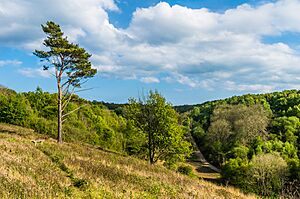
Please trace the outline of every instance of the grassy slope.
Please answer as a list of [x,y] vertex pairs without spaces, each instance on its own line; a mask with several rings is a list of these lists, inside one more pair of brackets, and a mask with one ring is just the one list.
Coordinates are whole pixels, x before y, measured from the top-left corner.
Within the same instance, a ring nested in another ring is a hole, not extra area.
[[59,146],[54,140],[50,139],[41,144],[35,144],[30,141],[42,137],[31,130],[4,124],[0,124],[0,198],[251,198],[250,196],[246,196],[235,189],[227,187],[222,187],[203,181],[185,176],[166,169],[161,166],[152,166],[143,161],[130,157],[126,157],[109,152],[102,151],[91,146],[73,143],[65,143]]

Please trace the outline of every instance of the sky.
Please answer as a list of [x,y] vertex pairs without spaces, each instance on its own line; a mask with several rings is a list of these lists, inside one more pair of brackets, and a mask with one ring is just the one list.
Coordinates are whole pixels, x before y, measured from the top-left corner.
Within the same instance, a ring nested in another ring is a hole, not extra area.
[[45,91],[56,92],[55,79],[47,71],[43,71],[41,61],[31,53],[36,49],[45,49],[42,44],[45,36],[41,29],[41,25],[51,20],[59,24],[70,42],[77,43],[92,54],[91,60],[94,68],[98,70],[97,75],[86,83],[83,87],[90,89],[78,94],[85,99],[119,103],[125,103],[131,96],[136,98],[151,89],[159,91],[167,100],[175,105],[186,104],[197,104],[205,101],[219,99],[249,93],[262,93],[300,88],[300,0],[169,0],[164,1],[150,0],[8,0],[0,0],[0,84],[20,92],[33,91],[39,86]]

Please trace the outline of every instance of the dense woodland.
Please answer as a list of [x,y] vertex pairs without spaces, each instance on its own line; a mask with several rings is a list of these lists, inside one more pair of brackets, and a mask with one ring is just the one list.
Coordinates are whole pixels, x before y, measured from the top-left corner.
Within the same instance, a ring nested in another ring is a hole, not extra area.
[[[214,101],[195,106],[190,110],[186,116],[186,124],[205,157],[212,163],[222,168],[222,174],[224,179],[231,184],[239,187],[246,191],[253,192],[261,195],[272,196],[285,193],[282,192],[293,192],[299,195],[300,167],[299,157],[300,153],[299,149],[300,139],[300,92],[296,90],[286,90],[288,91],[270,93],[266,94],[235,96],[227,99]],[[187,106],[177,107],[181,110],[192,107]]]
[[[179,160],[184,161],[184,157],[190,154],[191,144],[188,143],[192,136],[203,154],[209,162],[222,169],[222,175],[225,181],[241,188],[247,192],[253,192],[260,195],[273,196],[290,193],[294,195],[299,194],[300,167],[299,163],[300,125],[300,92],[295,90],[267,94],[235,96],[227,99],[215,101],[193,106],[190,111],[178,113],[156,92],[150,92],[148,100],[155,99],[170,108],[160,113],[162,117],[156,121],[172,120],[173,124],[172,128],[164,130],[177,135],[171,137],[178,140],[171,142],[165,142],[159,139],[152,142],[168,144],[157,146],[158,150],[172,146],[169,150],[175,152],[161,160],[166,162],[167,167]],[[145,106],[150,102],[131,99],[128,104],[115,107],[113,111],[109,110],[103,103],[94,101],[87,101],[75,95],[68,106],[68,110],[73,110],[77,107],[82,106],[79,110],[70,114],[64,124],[63,139],[68,142],[85,142],[103,148],[149,160],[148,140],[143,128],[152,128],[152,126],[139,126],[137,122],[143,123],[143,119],[150,120],[149,115],[134,114],[148,108],[148,114],[154,106]],[[57,94],[51,94],[38,87],[35,92],[18,93],[6,88],[1,88],[0,103],[0,122],[14,124],[31,128],[39,133],[56,138],[57,134]],[[164,115],[172,115],[172,117],[164,117]],[[153,111],[154,115],[159,113]]]
[[[123,132],[127,129],[125,120],[109,110],[100,103],[86,101],[74,95],[72,102],[68,105],[68,109],[72,109],[84,104],[88,105],[69,115],[68,120],[64,124],[64,141],[82,141],[88,143],[97,145],[118,151],[122,151],[126,146],[126,144],[122,142],[125,140]],[[46,134],[54,138],[58,137],[57,136],[57,94],[52,94],[44,92],[38,87],[35,92],[18,93],[6,88],[2,88],[1,91],[0,101],[1,105],[0,117],[1,122],[19,125],[32,128],[39,133]]]

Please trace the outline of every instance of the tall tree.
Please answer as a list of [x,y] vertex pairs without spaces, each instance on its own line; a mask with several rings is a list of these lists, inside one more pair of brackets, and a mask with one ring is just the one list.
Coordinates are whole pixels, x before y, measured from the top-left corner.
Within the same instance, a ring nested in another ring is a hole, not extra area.
[[213,112],[211,119],[211,124],[208,131],[208,140],[213,141],[219,141],[225,145],[229,146],[231,144],[240,143],[246,145],[252,141],[259,136],[263,138],[267,136],[266,130],[269,122],[269,116],[267,112],[262,105],[257,104],[250,106],[240,104],[238,105],[221,105],[216,107]]
[[266,130],[269,123],[269,114],[262,105],[258,104],[249,106],[240,104],[236,105],[220,105],[215,108],[211,117],[211,124],[205,137],[205,142],[206,148],[210,150],[211,155],[207,158],[214,163],[220,166],[225,163],[228,158],[233,151],[236,146],[247,146],[253,142],[258,136],[265,139],[268,135]]
[[179,124],[178,114],[176,112],[172,107],[171,104],[167,103],[164,97],[163,97],[157,92],[150,91],[148,96],[138,100],[134,99],[130,99],[128,104],[125,109],[125,114],[133,123],[135,127],[139,129],[142,133],[146,134],[147,138],[148,157],[150,164],[153,164],[160,160],[166,161],[168,163],[172,163],[179,160],[183,160],[185,157],[191,153],[190,147],[190,143],[185,140],[184,135],[183,128]]
[[57,141],[62,144],[62,125],[66,118],[70,113],[75,111],[79,109],[79,108],[67,113],[64,112],[74,93],[76,88],[80,88],[83,83],[89,78],[94,76],[98,70],[92,68],[91,62],[88,60],[91,56],[84,48],[80,48],[78,44],[70,43],[64,35],[59,25],[49,20],[45,25],[42,25],[42,29],[47,36],[43,43],[45,47],[49,48],[49,51],[35,50],[34,55],[40,58],[44,64],[44,70],[48,70],[52,67],[55,71],[53,75],[55,76],[57,85],[57,96],[58,94],[57,102],[58,110],[57,114],[58,118],[58,134]]

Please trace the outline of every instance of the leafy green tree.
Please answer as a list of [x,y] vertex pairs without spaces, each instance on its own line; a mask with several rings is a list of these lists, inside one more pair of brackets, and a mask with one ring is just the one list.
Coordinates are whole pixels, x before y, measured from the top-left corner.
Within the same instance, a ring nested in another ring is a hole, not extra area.
[[283,116],[285,117],[281,117],[275,118],[272,122],[272,133],[277,135],[277,137],[283,141],[287,141],[292,143],[296,143],[297,139],[298,139],[300,127],[300,123],[299,118],[298,118],[294,116],[289,117]]
[[41,88],[39,87],[38,86],[35,92],[32,92],[24,93],[29,102],[31,107],[38,116],[40,116],[44,117],[48,119],[52,119],[56,118],[57,110],[57,95],[48,93],[49,92],[43,92]]
[[30,106],[29,107],[28,102],[24,96],[25,95],[19,94],[15,94],[17,95],[0,96],[0,122],[10,123],[11,124],[22,125],[26,126],[29,124],[26,124],[28,120],[28,119],[32,114],[32,110]]
[[242,105],[222,105],[218,106],[214,109],[213,114],[211,118],[211,124],[208,130],[207,134],[205,138],[206,142],[206,147],[210,149],[210,153],[211,153],[208,157],[211,161],[218,165],[224,164],[227,158],[232,154],[231,151],[234,147],[241,145],[246,146],[255,140],[259,136],[265,138],[267,134],[266,129],[269,122],[269,118],[267,113],[262,106],[257,104],[257,105],[248,106]]
[[137,128],[143,133],[147,135],[147,139],[148,159],[150,164],[154,164],[159,160],[163,160],[168,164],[172,164],[178,160],[182,160],[191,153],[190,143],[185,140],[183,130],[179,123],[178,113],[172,108],[171,104],[167,103],[164,97],[157,92],[150,91],[148,96],[138,100],[134,99],[130,99],[129,103],[126,107],[125,113],[128,119],[132,121],[133,125]]
[[123,141],[123,150],[126,151],[127,154],[136,156],[142,159],[145,159],[147,156],[147,137],[145,133],[141,132],[141,130],[135,126],[133,121],[131,120],[127,120],[126,125],[122,133],[125,139]]
[[[57,87],[57,97],[58,114],[57,112],[58,120],[58,137],[57,139],[60,144],[62,141],[62,125],[66,118],[71,112],[65,113],[64,112],[73,95],[76,88],[79,88],[86,79],[92,77],[97,73],[96,69],[93,69],[91,63],[88,59],[92,56],[84,50],[86,49],[80,47],[76,44],[69,42],[62,31],[59,25],[49,20],[45,25],[42,25],[42,29],[47,36],[43,43],[45,47],[49,48],[49,51],[35,50],[34,54],[42,60],[44,64],[44,70],[54,69],[54,75],[56,79]],[[72,112],[77,110],[73,110]]]
[[223,105],[216,108],[213,113],[212,120],[208,135],[211,140],[218,140],[224,143],[231,143],[238,142],[242,144],[246,144],[252,142],[257,136],[266,137],[266,129],[268,125],[269,121],[268,115],[262,106],[260,105],[244,106],[246,105]]
[[239,158],[232,158],[227,161],[226,162],[222,168],[222,177],[231,184],[239,187],[245,189],[243,190],[247,190],[247,186],[246,181],[249,168],[249,164],[248,160],[243,159],[238,157]]

